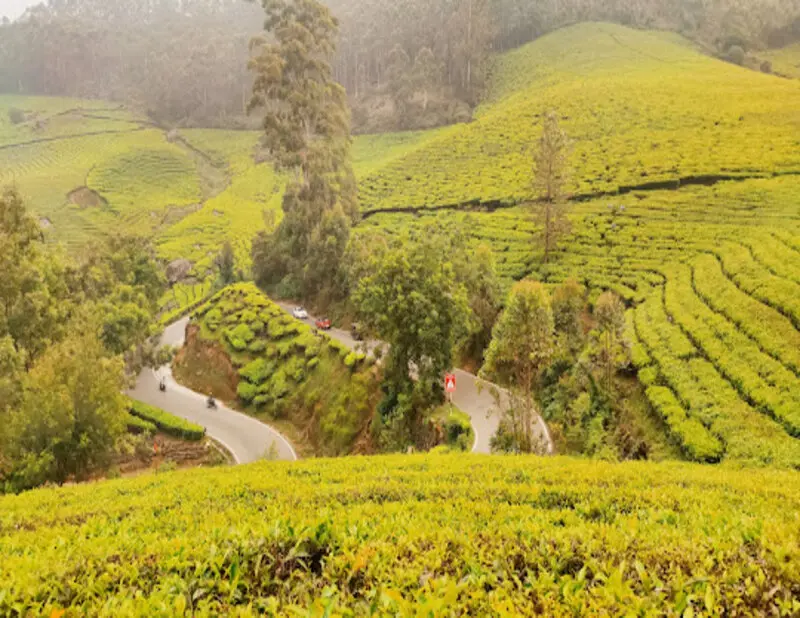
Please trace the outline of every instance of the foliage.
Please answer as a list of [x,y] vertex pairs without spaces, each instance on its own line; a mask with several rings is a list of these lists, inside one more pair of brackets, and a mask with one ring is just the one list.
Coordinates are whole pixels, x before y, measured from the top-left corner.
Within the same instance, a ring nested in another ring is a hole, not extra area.
[[[462,613],[466,615],[686,615],[795,615],[798,611],[798,476],[794,473],[651,463],[612,464],[563,458],[437,456],[431,455],[260,463],[229,469],[195,470],[41,491],[0,499],[0,542],[5,554],[0,566],[0,612],[45,615],[62,612],[94,615],[106,612],[119,616],[261,614],[402,615]],[[71,595],[62,595],[65,573],[69,573]]]
[[196,424],[175,416],[158,408],[136,401],[128,400],[130,414],[153,424],[162,432],[180,439],[195,441],[203,439],[205,435],[205,429]]
[[258,52],[249,65],[256,74],[250,108],[264,108],[265,140],[278,170],[291,172],[282,207],[285,214],[273,236],[262,233],[255,240],[253,255],[256,280],[265,285],[281,283],[297,290],[306,298],[324,298],[336,294],[335,281],[340,259],[346,247],[350,221],[357,215],[355,180],[350,161],[349,115],[344,90],[334,82],[329,62],[335,48],[338,24],[326,7],[315,0],[262,0],[267,16],[264,29],[273,39],[263,38],[253,43]]
[[555,327],[550,297],[547,291],[538,282],[522,281],[512,288],[504,310],[495,327],[484,365],[481,371],[483,375],[508,383],[512,386],[509,402],[501,410],[514,445],[513,450],[526,453],[534,452],[538,446],[534,433],[534,425],[537,418],[534,390],[538,390],[542,372],[549,362],[554,350]]
[[[263,294],[251,283],[241,283],[226,287],[193,312],[193,318],[200,328],[198,335],[203,344],[214,343],[220,345],[238,372],[239,382],[233,385],[244,408],[257,415],[267,414],[274,418],[285,419],[306,433],[303,440],[316,453],[323,455],[336,455],[349,452],[357,435],[370,420],[375,403],[377,384],[364,354],[352,353],[338,342],[294,319]],[[181,374],[191,377],[194,368],[189,368]]]
[[12,467],[3,480],[7,490],[20,491],[48,482],[63,483],[71,478],[83,480],[93,471],[107,465],[126,426],[126,413],[121,391],[123,387],[122,365],[120,359],[108,359],[101,344],[92,335],[72,335],[60,343],[48,349],[24,378],[24,396],[18,407],[10,412],[8,433],[3,447]]
[[385,358],[384,389],[387,394],[383,409],[383,417],[396,416],[411,433],[419,426],[424,409],[442,400],[441,376],[453,366],[453,351],[467,334],[469,308],[466,286],[455,277],[455,268],[445,240],[434,232],[415,239],[404,237],[368,257],[366,263],[359,270],[368,274],[359,280],[353,296],[353,302],[360,316],[389,347]]

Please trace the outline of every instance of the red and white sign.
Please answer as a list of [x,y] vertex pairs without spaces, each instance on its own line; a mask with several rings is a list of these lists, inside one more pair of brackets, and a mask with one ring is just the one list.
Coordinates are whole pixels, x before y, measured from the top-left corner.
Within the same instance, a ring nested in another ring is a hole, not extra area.
[[456,388],[456,376],[453,374],[445,374],[445,390],[447,393],[451,393],[455,392]]

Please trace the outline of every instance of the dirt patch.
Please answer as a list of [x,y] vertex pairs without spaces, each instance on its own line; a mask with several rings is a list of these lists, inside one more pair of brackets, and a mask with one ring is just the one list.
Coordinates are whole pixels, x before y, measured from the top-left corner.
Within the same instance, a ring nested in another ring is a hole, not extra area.
[[232,363],[230,358],[221,345],[215,342],[203,340],[199,335],[199,327],[195,324],[190,324],[187,329],[186,343],[176,356],[173,365],[174,376],[180,383],[197,392],[213,396],[221,401],[232,402],[236,401],[239,378],[238,373]]
[[84,186],[85,187],[79,187],[68,194],[68,198],[70,202],[82,208],[101,208],[108,205],[107,200],[96,192]]

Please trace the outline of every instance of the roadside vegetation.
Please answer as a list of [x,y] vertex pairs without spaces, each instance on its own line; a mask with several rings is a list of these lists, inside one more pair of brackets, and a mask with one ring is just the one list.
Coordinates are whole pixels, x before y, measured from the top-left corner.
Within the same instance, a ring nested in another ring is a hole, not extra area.
[[267,421],[284,421],[291,431],[290,436],[310,454],[337,455],[359,450],[371,452],[371,416],[379,395],[377,369],[365,353],[356,352],[293,318],[270,300],[250,282],[227,287],[194,311],[186,347],[176,358],[175,374],[178,379],[199,392],[207,392],[215,384],[217,396],[233,395],[237,406]]

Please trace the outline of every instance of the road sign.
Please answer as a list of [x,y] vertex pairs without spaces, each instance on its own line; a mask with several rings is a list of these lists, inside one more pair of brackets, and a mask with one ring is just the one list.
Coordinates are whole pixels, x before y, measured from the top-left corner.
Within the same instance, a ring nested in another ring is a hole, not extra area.
[[456,388],[456,376],[453,374],[446,374],[445,379],[445,390],[447,393],[451,393],[455,392]]

